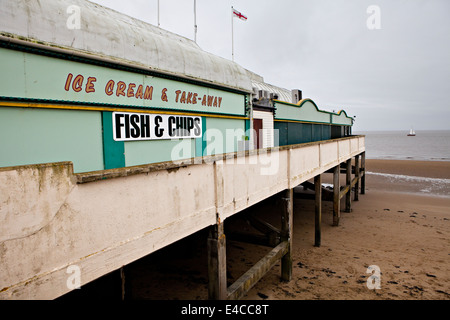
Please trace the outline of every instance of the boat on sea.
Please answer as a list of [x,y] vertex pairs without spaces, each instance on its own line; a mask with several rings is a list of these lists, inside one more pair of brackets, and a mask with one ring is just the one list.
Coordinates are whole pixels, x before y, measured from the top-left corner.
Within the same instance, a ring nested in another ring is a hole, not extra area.
[[416,135],[415,131],[411,128],[409,134],[408,132],[407,136],[416,136]]

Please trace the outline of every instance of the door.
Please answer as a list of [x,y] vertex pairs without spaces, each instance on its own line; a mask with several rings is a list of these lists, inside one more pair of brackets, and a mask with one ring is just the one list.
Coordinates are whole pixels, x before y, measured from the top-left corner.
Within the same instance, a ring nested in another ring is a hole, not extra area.
[[253,119],[254,140],[254,145],[255,149],[258,149],[262,147],[262,138],[263,120],[261,119]]

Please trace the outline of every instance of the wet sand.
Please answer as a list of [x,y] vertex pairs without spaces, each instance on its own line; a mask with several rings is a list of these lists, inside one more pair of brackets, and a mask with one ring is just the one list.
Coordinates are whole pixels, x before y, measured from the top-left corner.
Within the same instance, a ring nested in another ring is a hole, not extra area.
[[450,179],[450,162],[438,161],[424,161],[402,160],[388,160],[368,159],[366,162],[367,171],[383,173],[387,173],[434,178]]
[[[423,191],[422,180],[396,182],[384,176],[367,174],[366,195],[359,195],[359,202],[352,201],[351,213],[341,212],[340,226],[332,227],[332,203],[323,201],[321,247],[314,247],[314,200],[294,198],[293,275],[292,281],[285,283],[280,281],[280,268],[279,263],[255,285],[244,298],[250,300],[347,300],[395,299],[450,300],[450,193],[444,190],[444,195],[438,197]],[[125,267],[127,288],[126,299],[182,300],[207,300],[207,275],[206,244],[207,229]],[[432,177],[438,179],[450,179],[450,162],[434,162],[366,160],[367,171],[410,176]],[[236,242],[227,237],[227,277],[229,286],[270,250],[270,248]],[[277,225],[276,207],[273,199],[269,199],[249,209]],[[377,265],[380,271],[380,289],[368,289],[367,281],[371,274],[367,273],[368,266]],[[249,228],[241,219],[241,213],[225,221],[225,227]]]
[[[444,197],[408,192],[420,190],[420,186],[405,186],[397,191],[388,180],[380,176],[367,175],[366,195],[359,195],[359,202],[352,202],[352,213],[341,212],[340,226],[332,227],[332,204],[324,202],[322,226],[322,244],[320,248],[314,247],[314,203],[310,200],[296,200],[294,222],[294,260],[293,281],[282,284],[279,280],[279,267],[274,269],[247,294],[246,299],[259,299],[264,298],[278,300],[309,299],[340,300],[393,299],[397,300],[414,299],[433,300],[450,299],[450,192]],[[366,160],[367,171],[448,179],[450,175],[450,162],[433,162]],[[372,265],[378,266],[381,272],[380,289],[368,289],[367,281],[371,274],[367,273],[367,268]]]

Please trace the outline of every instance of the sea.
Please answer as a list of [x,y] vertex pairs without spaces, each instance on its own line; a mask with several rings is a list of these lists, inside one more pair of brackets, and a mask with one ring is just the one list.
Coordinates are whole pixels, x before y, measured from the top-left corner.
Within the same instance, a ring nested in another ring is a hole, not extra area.
[[366,136],[365,142],[367,159],[411,160],[434,161],[450,161],[450,130],[434,131],[416,131],[416,136],[412,137],[406,136],[410,131],[366,131],[354,132],[354,134],[361,134]]
[[[365,143],[367,159],[409,160],[430,161],[450,161],[450,130],[416,131],[416,136],[410,137],[406,131],[366,131],[354,132],[354,134],[361,134],[366,136]],[[450,179],[413,176],[397,174],[391,174],[367,171],[367,175],[381,178],[393,185],[402,186],[407,186],[419,193],[441,197],[450,198]]]

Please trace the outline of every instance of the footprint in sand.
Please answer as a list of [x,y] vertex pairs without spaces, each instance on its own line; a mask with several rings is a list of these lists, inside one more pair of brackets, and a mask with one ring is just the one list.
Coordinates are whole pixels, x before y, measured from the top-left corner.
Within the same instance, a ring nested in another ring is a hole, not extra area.
[[352,275],[356,274],[356,269],[351,266],[347,266],[349,267],[346,267],[347,272]]

